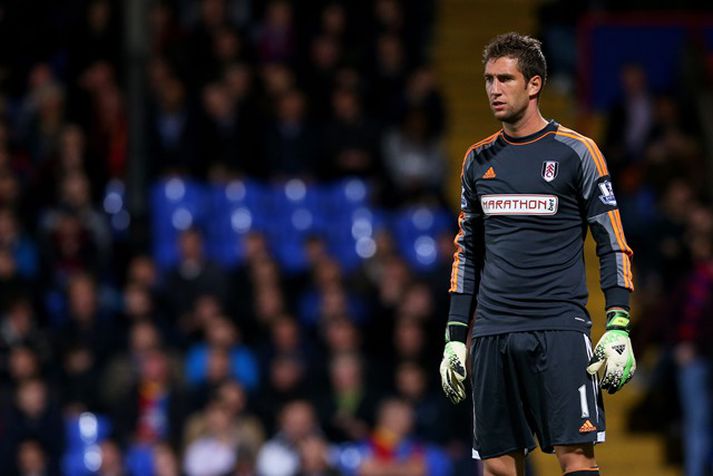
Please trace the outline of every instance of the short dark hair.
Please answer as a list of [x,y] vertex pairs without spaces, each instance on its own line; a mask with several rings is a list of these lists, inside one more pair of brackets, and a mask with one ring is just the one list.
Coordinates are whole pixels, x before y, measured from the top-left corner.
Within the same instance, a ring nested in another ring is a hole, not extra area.
[[509,32],[495,37],[488,43],[483,52],[483,64],[487,63],[490,59],[497,59],[503,57],[510,57],[518,60],[518,67],[523,74],[526,81],[537,75],[541,76],[543,87],[547,78],[547,69],[546,60],[541,48],[541,42],[538,40],[529,36],[513,32]]

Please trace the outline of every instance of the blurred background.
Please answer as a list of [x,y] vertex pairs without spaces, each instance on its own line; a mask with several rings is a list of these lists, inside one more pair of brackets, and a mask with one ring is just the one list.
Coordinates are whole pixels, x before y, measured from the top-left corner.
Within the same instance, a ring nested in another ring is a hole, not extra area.
[[[479,470],[470,459],[470,403],[452,407],[441,394],[437,371],[442,346],[462,155],[469,145],[499,129],[487,107],[482,80],[481,48],[496,34],[513,30],[541,38],[551,71],[541,104],[543,114],[596,139],[609,161],[629,243],[635,251],[634,343],[640,367],[633,382],[607,403],[608,443],[597,449],[605,474],[654,475],[713,475],[713,402],[710,389],[713,325],[713,18],[709,2],[407,0],[37,0],[0,3],[0,465],[3,475],[83,475],[473,475]],[[593,245],[587,242],[587,257],[595,338],[602,332],[603,306]],[[529,463],[529,474],[559,474],[555,459],[536,451]]]

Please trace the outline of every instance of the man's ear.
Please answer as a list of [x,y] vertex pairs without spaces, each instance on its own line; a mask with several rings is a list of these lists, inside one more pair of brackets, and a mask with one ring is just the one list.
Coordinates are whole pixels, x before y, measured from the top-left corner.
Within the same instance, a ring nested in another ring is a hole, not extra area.
[[542,88],[542,77],[538,75],[534,75],[529,81],[527,87],[528,91],[528,95],[531,97],[537,96],[540,92]]

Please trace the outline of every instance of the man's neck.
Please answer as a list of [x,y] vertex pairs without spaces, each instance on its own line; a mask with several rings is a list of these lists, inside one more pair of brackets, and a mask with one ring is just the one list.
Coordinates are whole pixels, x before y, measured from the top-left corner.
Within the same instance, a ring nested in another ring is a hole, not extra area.
[[520,120],[514,123],[502,123],[504,131],[508,136],[515,137],[526,137],[539,131],[546,127],[548,123],[541,114],[538,108],[534,107],[532,111],[528,111]]

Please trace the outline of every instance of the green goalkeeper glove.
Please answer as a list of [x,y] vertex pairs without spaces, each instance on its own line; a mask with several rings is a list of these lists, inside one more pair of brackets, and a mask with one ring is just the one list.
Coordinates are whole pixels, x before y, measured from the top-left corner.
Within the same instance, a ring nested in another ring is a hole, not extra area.
[[[446,333],[446,342],[442,361],[440,365],[440,371],[442,387],[445,394],[453,404],[459,403],[465,399],[466,395],[465,387],[466,369],[466,356],[467,352],[465,342],[465,335],[467,332],[467,325],[462,330],[460,325],[449,324]],[[452,336],[450,327],[459,328],[454,334],[459,334],[459,337],[463,336],[462,340],[451,340]]]
[[607,311],[606,330],[594,349],[594,353],[587,368],[588,373],[594,375],[606,363],[604,375],[601,381],[601,388],[608,390],[608,393],[613,394],[622,388],[632,377],[636,369],[636,364],[629,335],[630,325],[629,313],[621,309]]

